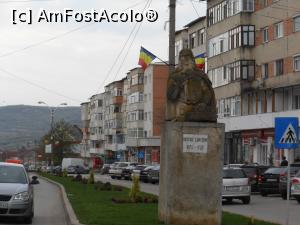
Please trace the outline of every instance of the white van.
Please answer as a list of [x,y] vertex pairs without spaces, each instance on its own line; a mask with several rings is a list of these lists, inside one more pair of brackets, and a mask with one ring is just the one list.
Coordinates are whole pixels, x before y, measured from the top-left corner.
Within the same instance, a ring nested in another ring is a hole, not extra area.
[[80,158],[63,158],[62,165],[62,170],[66,169],[70,166],[80,166],[84,167],[84,160]]

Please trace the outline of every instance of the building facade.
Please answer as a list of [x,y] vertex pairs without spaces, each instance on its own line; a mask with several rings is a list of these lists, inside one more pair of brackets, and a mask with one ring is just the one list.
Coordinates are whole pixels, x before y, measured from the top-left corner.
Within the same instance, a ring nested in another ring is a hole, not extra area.
[[[216,94],[218,113],[218,121],[226,124],[225,163],[235,163],[247,161],[266,165],[271,164],[279,165],[283,155],[288,155],[284,149],[274,149],[274,117],[300,116],[299,112],[300,64],[300,45],[296,45],[300,38],[299,13],[293,9],[300,7],[300,2],[296,0],[267,1],[249,0],[245,1],[239,0],[208,0],[207,19],[207,50],[208,74],[211,80]],[[289,161],[300,160],[300,151],[298,148],[292,155]]]
[[81,104],[84,136],[81,146],[81,156],[91,160],[94,166],[99,159],[104,163],[111,163],[115,161],[131,161],[146,164],[155,164],[160,162],[160,128],[164,120],[166,99],[166,92],[168,73],[168,68],[165,64],[156,63],[149,65],[145,71],[138,67],[130,70],[125,78],[121,80],[112,82],[105,87],[105,92],[95,95],[90,98],[90,102]]

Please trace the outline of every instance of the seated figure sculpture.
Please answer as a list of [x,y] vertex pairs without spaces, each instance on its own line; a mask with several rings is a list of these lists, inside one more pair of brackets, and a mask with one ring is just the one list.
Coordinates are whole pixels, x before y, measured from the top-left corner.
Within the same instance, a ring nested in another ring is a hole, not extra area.
[[196,68],[194,57],[192,51],[188,49],[182,49],[179,55],[179,64],[173,73],[169,75],[167,86],[167,96],[166,119],[167,121],[190,122],[217,122],[216,104],[215,95],[211,82],[206,74],[201,70]]

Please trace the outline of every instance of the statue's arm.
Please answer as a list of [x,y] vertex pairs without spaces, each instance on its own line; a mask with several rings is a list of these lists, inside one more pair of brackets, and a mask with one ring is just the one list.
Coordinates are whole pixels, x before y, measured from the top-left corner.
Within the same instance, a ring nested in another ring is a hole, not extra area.
[[173,79],[169,79],[168,81],[167,90],[167,96],[168,100],[173,100],[173,101],[178,99],[179,98],[182,87],[183,86],[179,83],[181,82],[177,82]]

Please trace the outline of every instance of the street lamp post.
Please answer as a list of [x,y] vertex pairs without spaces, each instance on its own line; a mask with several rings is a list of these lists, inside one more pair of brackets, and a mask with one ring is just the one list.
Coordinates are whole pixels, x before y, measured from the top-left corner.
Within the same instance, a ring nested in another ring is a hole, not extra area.
[[[61,103],[55,107],[51,107],[46,103],[43,101],[39,101],[38,104],[42,104],[47,106],[50,112],[50,138],[51,146],[52,148],[53,141],[53,137],[54,121],[54,116],[55,112],[59,107],[60,106],[65,106],[68,104],[66,103]],[[53,162],[53,157],[52,158],[52,164]],[[52,156],[53,156],[53,152],[52,151]]]

